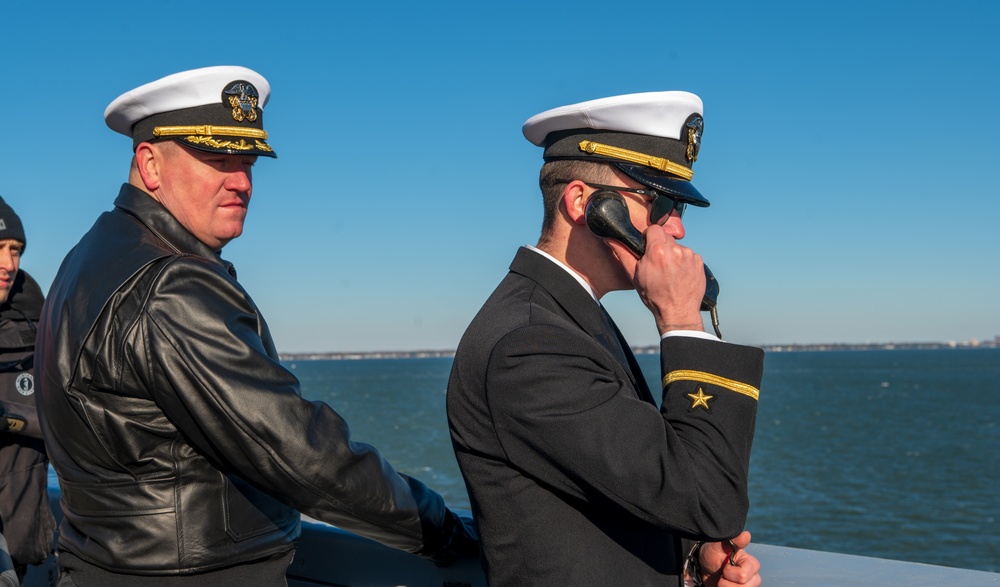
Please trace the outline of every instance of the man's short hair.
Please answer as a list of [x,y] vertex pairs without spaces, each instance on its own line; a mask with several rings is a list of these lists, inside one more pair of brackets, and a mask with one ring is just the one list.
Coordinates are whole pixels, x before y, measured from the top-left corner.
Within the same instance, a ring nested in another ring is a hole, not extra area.
[[555,220],[566,183],[559,180],[570,180],[579,179],[586,182],[601,183],[612,183],[615,174],[609,164],[582,160],[557,160],[545,163],[542,167],[540,172],[539,183],[543,198],[543,211],[542,236],[546,236],[551,229]]

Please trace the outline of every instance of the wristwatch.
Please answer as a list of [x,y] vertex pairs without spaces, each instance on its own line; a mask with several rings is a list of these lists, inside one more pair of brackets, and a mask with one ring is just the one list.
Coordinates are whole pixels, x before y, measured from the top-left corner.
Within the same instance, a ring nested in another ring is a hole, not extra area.
[[701,572],[700,557],[700,549],[703,544],[702,542],[696,542],[689,552],[685,559],[682,576],[684,587],[702,587],[703,584]]

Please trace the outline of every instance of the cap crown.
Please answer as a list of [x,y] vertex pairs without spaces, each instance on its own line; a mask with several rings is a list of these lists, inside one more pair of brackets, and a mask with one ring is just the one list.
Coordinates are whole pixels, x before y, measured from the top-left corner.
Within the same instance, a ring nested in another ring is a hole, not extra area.
[[531,117],[523,124],[522,131],[527,139],[537,146],[545,146],[545,139],[548,134],[557,131],[586,128],[638,134],[680,140],[685,122],[693,114],[703,115],[703,102],[697,95],[682,91],[664,91],[630,94],[592,100],[551,109]]

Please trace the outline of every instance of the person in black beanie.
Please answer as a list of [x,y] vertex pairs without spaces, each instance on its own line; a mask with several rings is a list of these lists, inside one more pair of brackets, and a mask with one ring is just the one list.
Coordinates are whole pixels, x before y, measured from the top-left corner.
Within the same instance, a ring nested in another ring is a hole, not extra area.
[[12,208],[0,196],[0,252],[2,252],[2,259],[0,259],[0,303],[6,302],[13,285],[13,281],[18,272],[20,256],[26,246],[26,238],[22,222]]
[[0,197],[0,529],[8,542],[10,558],[19,580],[23,580],[28,565],[42,563],[51,552],[55,522],[47,499],[47,478],[48,462],[35,407],[33,366],[36,325],[45,299],[41,287],[25,272],[20,270],[20,261],[26,242],[24,227],[20,219],[10,206]]

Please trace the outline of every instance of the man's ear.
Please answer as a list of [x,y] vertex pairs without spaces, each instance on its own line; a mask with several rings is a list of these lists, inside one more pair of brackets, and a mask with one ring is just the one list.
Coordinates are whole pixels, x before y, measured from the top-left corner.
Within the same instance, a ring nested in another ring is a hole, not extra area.
[[576,224],[586,224],[586,207],[589,200],[586,189],[586,184],[579,180],[575,180],[566,185],[563,192],[562,199],[562,203],[569,219]]
[[160,172],[163,161],[163,153],[153,145],[147,142],[142,142],[136,147],[135,156],[136,170],[146,191],[153,192],[159,188],[161,183]]

